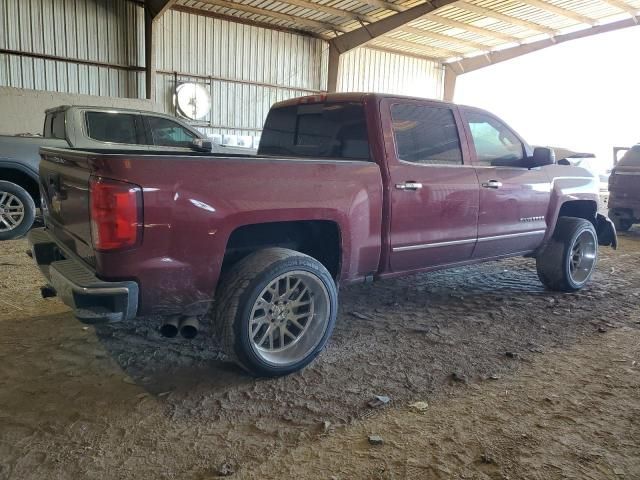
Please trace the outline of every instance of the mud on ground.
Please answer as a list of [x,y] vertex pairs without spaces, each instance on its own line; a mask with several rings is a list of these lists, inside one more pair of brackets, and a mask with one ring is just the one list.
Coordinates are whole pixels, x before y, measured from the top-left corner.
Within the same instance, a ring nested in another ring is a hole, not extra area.
[[[40,299],[42,278],[25,253],[26,241],[2,242],[0,250],[0,479],[59,478],[209,479],[233,471],[238,478],[639,478],[640,343],[640,230],[623,235],[618,252],[604,249],[590,288],[573,295],[546,292],[538,282],[533,260],[520,259],[343,288],[337,328],[327,349],[315,363],[298,374],[275,380],[253,379],[223,360],[206,330],[194,341],[162,339],[152,319],[93,328],[81,325],[57,299]],[[382,409],[371,409],[366,403],[375,395],[388,395],[392,402]],[[427,401],[429,408],[417,417],[407,406],[414,401]],[[367,444],[365,436],[375,432],[387,439],[381,447]],[[500,391],[515,392],[502,398]]]

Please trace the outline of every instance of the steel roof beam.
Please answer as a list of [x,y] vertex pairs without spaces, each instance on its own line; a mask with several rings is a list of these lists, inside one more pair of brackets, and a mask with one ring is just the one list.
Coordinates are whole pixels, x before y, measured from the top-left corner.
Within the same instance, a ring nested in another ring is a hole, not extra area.
[[405,47],[424,52],[428,56],[432,58],[453,58],[463,55],[459,52],[446,49],[414,41],[393,37],[388,35],[384,35],[375,39],[373,42],[384,42],[388,44]]
[[203,16],[210,18],[216,18],[231,22],[253,26],[265,29],[285,32],[298,35],[305,35],[325,40],[330,38],[326,36],[309,30],[297,29],[293,27],[284,26],[271,23],[267,21],[258,21],[222,13],[212,10],[191,7],[187,7],[182,5],[175,5],[172,10],[180,12]]
[[445,42],[477,49],[478,50],[490,50],[492,47],[479,42],[466,40],[451,36],[438,33],[407,25],[405,25],[396,30],[397,31],[418,35],[423,37]]
[[487,54],[464,59],[446,64],[457,75],[463,74],[505,61],[561,43],[572,40],[639,25],[638,24],[640,17],[637,16],[632,18],[597,26],[565,34],[559,34],[555,37],[498,51],[491,52]]
[[[334,38],[329,41],[328,86],[328,91],[336,91],[338,81],[340,57],[342,54],[368,43],[407,24],[412,21],[425,15],[441,7],[455,2],[457,0],[432,0],[415,6],[367,25],[363,25],[359,28]],[[367,3],[372,0],[368,0],[364,3]]]
[[151,16],[152,20],[156,19],[177,3],[177,0],[145,0],[144,4],[146,11],[148,11]]
[[199,0],[203,3],[224,8],[237,10],[278,20],[282,20],[295,25],[300,25],[315,29],[321,29],[325,31],[337,32],[348,32],[348,30],[341,26],[314,20],[302,17],[250,6],[225,0]]
[[595,20],[580,14],[574,12],[540,0],[518,0],[520,3],[534,7],[575,21],[579,23],[582,23],[593,26],[597,23]]
[[374,39],[390,32],[441,7],[455,2],[457,0],[436,0],[420,4],[403,11],[377,21],[339,36],[330,41],[340,54],[341,54],[358,47],[364,45]]
[[470,12],[490,18],[492,18],[508,24],[520,26],[529,30],[551,35],[555,35],[557,32],[550,28],[538,24],[534,22],[503,14],[487,8],[482,7],[463,1],[458,1],[455,5],[455,7]]
[[362,22],[367,22],[372,23],[378,20],[377,18],[364,14],[359,14],[349,11],[305,0],[279,0],[281,2],[321,12],[334,16]]
[[382,9],[398,12],[402,12],[407,10],[410,8],[404,6],[395,4],[381,0],[356,0],[360,3]]
[[640,9],[632,7],[632,6],[621,0],[600,0],[603,2],[625,12],[629,14],[633,17],[639,16]]
[[478,27],[454,20],[435,14],[428,16],[426,19],[430,21],[454,28],[457,28],[483,36],[487,38],[491,38],[503,41],[509,43],[521,43],[523,39],[484,28]]

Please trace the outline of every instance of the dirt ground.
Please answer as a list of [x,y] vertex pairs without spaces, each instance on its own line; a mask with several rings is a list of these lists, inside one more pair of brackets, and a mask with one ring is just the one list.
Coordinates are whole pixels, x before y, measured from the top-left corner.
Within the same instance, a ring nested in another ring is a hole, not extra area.
[[[206,329],[195,341],[161,339],[153,319],[93,328],[81,325],[57,299],[40,299],[38,287],[44,282],[26,254],[26,241],[0,243],[0,479],[209,479],[233,472],[231,478],[364,479],[561,479],[640,478],[640,228],[622,237],[619,251],[603,250],[591,287],[572,295],[546,292],[538,282],[533,260],[519,259],[345,288],[341,290],[341,310],[333,339],[319,359],[300,373],[276,380],[253,379],[223,360]],[[367,405],[374,395],[386,395],[392,400],[385,407],[371,408]],[[383,445],[370,445],[368,435],[382,436]],[[427,404],[421,412],[409,406],[418,400]]]

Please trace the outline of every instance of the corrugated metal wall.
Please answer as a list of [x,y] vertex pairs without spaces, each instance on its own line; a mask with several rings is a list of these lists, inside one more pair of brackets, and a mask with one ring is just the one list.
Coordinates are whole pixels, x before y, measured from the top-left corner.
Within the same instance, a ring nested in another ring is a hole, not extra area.
[[[172,10],[165,13],[157,24],[156,65],[158,72],[155,88],[156,98],[164,112],[174,113],[173,94],[176,82],[196,82],[207,85],[212,99],[211,114],[196,125],[209,134],[259,135],[269,107],[276,101],[325,91],[327,87],[328,43],[315,38]],[[139,3],[126,0],[0,0],[0,86],[128,98],[144,98],[144,12]],[[438,63],[366,48],[361,48],[343,55],[340,68],[339,91],[374,91],[442,98],[442,71]]]
[[[140,6],[128,0],[1,0],[0,5],[0,62],[0,86],[85,94],[137,98],[144,98],[144,73],[142,69],[144,62],[144,12]],[[49,58],[35,58],[38,54]],[[126,67],[138,67],[136,71]],[[92,61],[102,65],[91,65]]]
[[406,56],[368,48],[358,48],[341,56],[338,84],[338,91],[373,91],[383,93],[391,93],[439,99],[443,98],[443,69],[439,63],[416,57]]
[[314,38],[208,17],[170,10],[159,20],[156,63],[159,72],[156,87],[156,97],[167,112],[174,112],[173,95],[176,77],[178,83],[192,81],[207,85],[212,99],[211,114],[201,122],[202,129],[211,134],[258,135],[260,131],[269,108],[274,102],[293,97],[311,94],[326,90],[327,79],[328,45],[324,42]]

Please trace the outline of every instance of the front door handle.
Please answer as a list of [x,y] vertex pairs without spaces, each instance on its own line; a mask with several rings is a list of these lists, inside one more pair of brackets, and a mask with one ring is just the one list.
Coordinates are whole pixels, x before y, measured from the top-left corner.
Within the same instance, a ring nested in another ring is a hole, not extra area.
[[411,190],[416,191],[414,190],[422,189],[423,187],[422,183],[416,182],[407,182],[403,183],[395,184],[395,188],[401,190]]
[[482,183],[482,187],[485,188],[497,189],[503,186],[502,182],[495,180],[489,180],[488,182],[484,183]]

